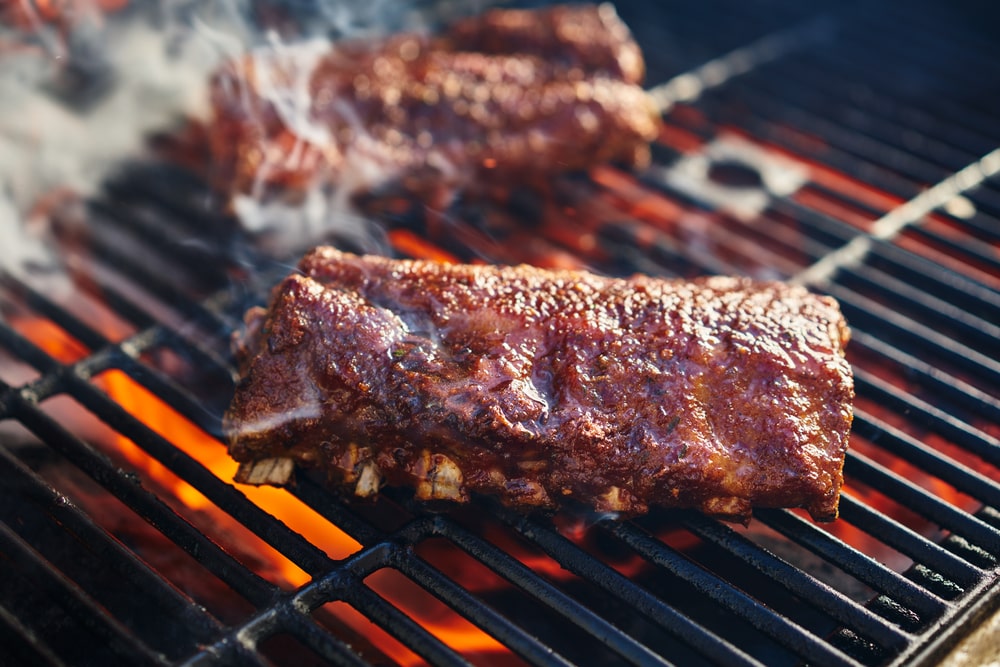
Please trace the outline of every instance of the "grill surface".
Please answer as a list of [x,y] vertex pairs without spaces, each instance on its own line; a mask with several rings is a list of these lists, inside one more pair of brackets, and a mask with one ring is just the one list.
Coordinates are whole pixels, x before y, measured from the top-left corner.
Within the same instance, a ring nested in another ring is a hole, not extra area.
[[[759,511],[749,531],[687,512],[659,511],[630,522],[582,516],[586,527],[516,514],[485,500],[437,514],[394,491],[375,504],[347,504],[306,474],[287,496],[342,538],[336,550],[303,538],[291,515],[272,516],[190,452],[189,433],[203,430],[218,455],[219,418],[233,389],[228,340],[246,306],[261,302],[288,260],[258,254],[218,208],[198,176],[163,163],[127,167],[87,206],[84,228],[66,222],[61,235],[72,280],[70,300],[59,278],[42,273],[0,276],[0,469],[5,480],[0,493],[0,661],[4,664],[273,664],[294,655],[300,663],[384,664],[387,634],[430,663],[634,664],[931,664],[1000,603],[1000,440],[1000,157],[998,47],[979,15],[953,8],[838,3],[821,13],[809,2],[732,3],[717,1],[654,11],[647,2],[618,7],[648,54],[651,81],[670,106],[652,170],[639,176],[608,167],[555,183],[556,207],[528,199],[517,210],[526,223],[512,224],[508,209],[456,205],[446,234],[427,228],[418,210],[383,216],[380,222],[397,253],[429,243],[459,257],[513,261],[572,256],[601,271],[674,275],[742,273],[801,280],[838,298],[852,327],[858,402],[840,521],[816,526],[795,511]],[[202,512],[184,507],[109,445],[125,438],[245,528],[220,530]],[[428,630],[440,602],[508,648],[509,653],[457,651]],[[161,428],[108,387],[126,377],[131,396],[150,394],[185,426]],[[304,573],[302,586],[281,585],[255,554],[257,537]],[[677,175],[722,144],[708,178],[724,195]],[[338,612],[349,605],[381,629],[366,638]],[[760,186],[759,168],[796,175],[791,186]]]

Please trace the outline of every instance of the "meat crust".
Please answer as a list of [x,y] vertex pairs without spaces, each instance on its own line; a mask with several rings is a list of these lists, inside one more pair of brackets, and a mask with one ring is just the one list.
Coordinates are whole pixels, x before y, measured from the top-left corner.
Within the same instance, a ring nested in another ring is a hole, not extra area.
[[463,191],[475,184],[497,182],[506,186],[542,183],[555,172],[580,170],[611,160],[638,166],[648,161],[649,145],[659,131],[661,117],[641,85],[644,67],[639,48],[611,6],[580,5],[533,10],[497,10],[456,23],[439,35],[400,34],[378,43],[307,44],[251,54],[222,68],[210,84],[213,116],[207,132],[220,186],[229,192],[260,194],[272,190],[298,192],[310,187],[338,185],[356,194],[391,182],[423,197],[436,197],[434,190]]
[[510,506],[556,508],[571,498],[599,510],[634,515],[654,506],[691,507],[728,519],[748,521],[753,507],[805,507],[817,521],[835,519],[852,414],[853,380],[843,349],[850,335],[835,300],[786,284],[718,276],[685,283],[640,276],[620,280],[577,271],[432,263],[350,255],[322,246],[304,256],[297,271],[276,287],[269,308],[252,310],[236,347],[242,375],[224,424],[233,458],[241,462],[286,458],[327,471],[331,482],[369,496],[383,484],[411,486],[420,499],[466,500],[471,492],[494,495]]

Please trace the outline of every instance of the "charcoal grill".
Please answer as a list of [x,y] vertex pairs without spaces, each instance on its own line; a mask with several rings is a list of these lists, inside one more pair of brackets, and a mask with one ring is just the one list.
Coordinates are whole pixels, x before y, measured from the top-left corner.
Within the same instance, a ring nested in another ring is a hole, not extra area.
[[[657,511],[631,522],[584,515],[573,519],[519,515],[485,499],[443,511],[414,504],[406,491],[390,491],[375,504],[345,502],[307,474],[288,494],[347,545],[336,553],[305,537],[289,517],[266,511],[185,446],[194,428],[219,452],[219,420],[234,383],[228,340],[246,306],[261,302],[289,259],[258,254],[195,173],[158,159],[124,167],[87,206],[82,227],[71,220],[59,228],[73,289],[44,272],[0,275],[0,429],[0,518],[0,664],[386,664],[398,643],[430,664],[741,664],[932,665],[997,609],[1000,598],[1000,198],[999,47],[972,9],[905,3],[737,3],[716,0],[658,9],[640,2],[618,6],[648,55],[650,75],[665,105],[666,127],[649,171],[635,175],[610,166],[556,182],[557,206],[529,202],[517,211],[532,224],[512,224],[508,208],[457,203],[443,239],[415,213],[384,214],[380,222],[396,253],[431,248],[460,257],[513,261],[569,258],[608,273],[743,273],[798,280],[838,298],[854,331],[850,352],[859,398],[839,522],[817,526],[794,510],[759,510],[749,530],[683,511]],[[107,445],[124,439],[196,490],[238,528],[212,524]],[[158,427],[119,394],[109,393],[109,376],[165,406],[185,428]],[[463,648],[434,627],[425,606],[493,638],[487,648]],[[253,552],[258,538],[303,573],[301,585],[282,584]],[[710,187],[677,180],[678,166],[701,158]],[[760,180],[768,165],[800,174],[783,190]],[[720,187],[735,201],[756,189],[755,210],[733,209],[714,195]],[[720,160],[710,157],[720,142],[742,147]],[[344,620],[347,607],[361,613],[371,629]]]

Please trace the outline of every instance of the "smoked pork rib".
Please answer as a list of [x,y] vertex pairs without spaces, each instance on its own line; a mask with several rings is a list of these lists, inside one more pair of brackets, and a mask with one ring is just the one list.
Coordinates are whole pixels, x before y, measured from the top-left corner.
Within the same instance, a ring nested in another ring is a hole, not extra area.
[[405,33],[378,40],[353,40],[330,45],[312,42],[253,52],[222,67],[211,80],[212,117],[207,133],[219,186],[234,195],[291,192],[334,186],[354,194],[395,182],[414,194],[433,199],[443,193],[488,185],[492,187],[544,183],[553,173],[580,170],[609,161],[641,165],[649,160],[649,143],[657,137],[661,123],[658,108],[641,86],[645,66],[638,46],[611,5],[573,5],[531,10],[496,10],[457,22],[436,35]]
[[712,515],[747,521],[753,507],[804,507],[819,521],[836,518],[852,410],[854,380],[843,352],[849,333],[835,300],[781,283],[718,276],[685,282],[638,276],[621,280],[578,271],[434,263],[352,255],[322,246],[303,257],[299,269],[276,287],[269,307],[251,310],[236,349],[242,375],[224,422],[233,458],[242,463],[240,481],[276,481],[251,475],[256,466],[290,471],[293,462],[326,470],[331,481],[366,497],[385,484],[411,486],[419,499],[467,500],[471,492],[494,495],[510,506],[555,508],[572,498],[598,510],[633,515],[654,506],[694,507]]

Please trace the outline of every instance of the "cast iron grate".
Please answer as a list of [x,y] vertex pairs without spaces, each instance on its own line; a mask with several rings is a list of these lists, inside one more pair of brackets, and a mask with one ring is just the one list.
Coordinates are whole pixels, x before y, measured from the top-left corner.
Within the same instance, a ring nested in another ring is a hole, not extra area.
[[[288,495],[350,544],[335,551],[305,537],[286,515],[268,513],[184,446],[191,430],[156,425],[109,386],[123,376],[133,393],[147,392],[220,450],[219,421],[234,380],[227,340],[248,305],[260,302],[284,266],[254,252],[231,221],[218,213],[200,177],[163,164],[125,168],[88,207],[84,234],[70,222],[61,231],[73,298],[66,300],[59,275],[0,275],[0,429],[0,469],[7,481],[0,492],[0,656],[15,664],[280,664],[284,659],[352,665],[390,663],[386,635],[433,665],[522,660],[531,664],[766,664],[875,665],[928,664],[997,605],[1000,574],[1000,397],[998,240],[1000,180],[992,176],[996,98],[968,98],[983,85],[964,56],[951,68],[923,51],[937,30],[966,48],[996,51],[961,24],[887,8],[871,13],[851,5],[827,15],[817,32],[812,11],[776,1],[759,21],[745,7],[717,1],[676,20],[678,35],[699,45],[691,62],[652,59],[653,80],[662,80],[779,30],[812,25],[795,54],[772,58],[670,109],[656,168],[638,178],[610,167],[556,183],[557,208],[527,201],[535,225],[512,229],[503,209],[460,202],[452,213],[463,222],[440,239],[414,214],[382,219],[389,241],[406,232],[463,258],[481,255],[512,262],[525,247],[537,258],[557,251],[609,272],[647,271],[668,276],[732,271],[801,279],[839,298],[855,333],[851,349],[859,398],[840,522],[816,526],[795,511],[761,511],[749,531],[687,512],[656,512],[628,523],[587,516],[588,528],[513,513],[485,499],[440,514],[412,503],[406,492],[390,492],[375,505],[346,503],[306,474]],[[663,177],[683,158],[732,135],[808,170],[796,190],[768,195],[754,215],[737,214]],[[189,486],[246,532],[228,534],[172,499],[159,483],[115,452],[121,437]],[[505,653],[460,651],[392,590],[410,586],[427,605],[441,604],[507,648]],[[971,164],[982,175],[885,234],[878,222]],[[302,572],[302,585],[284,584],[255,559],[251,537]],[[886,62],[918,64],[921,75],[890,80],[866,59],[877,56]],[[338,615],[336,605],[348,605],[382,629],[369,637]],[[873,29],[913,36],[910,47],[871,37]],[[662,23],[647,20],[639,40]]]

